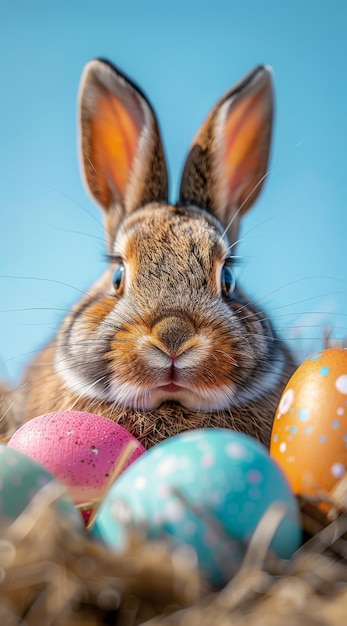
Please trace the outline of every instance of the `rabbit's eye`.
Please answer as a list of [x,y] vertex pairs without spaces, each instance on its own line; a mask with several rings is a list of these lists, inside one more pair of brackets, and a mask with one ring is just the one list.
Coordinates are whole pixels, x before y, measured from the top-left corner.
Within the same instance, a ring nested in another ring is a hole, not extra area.
[[235,276],[233,271],[231,267],[226,263],[223,267],[221,277],[221,281],[222,293],[225,298],[230,298],[235,288],[236,284]]
[[114,271],[112,280],[114,289],[117,295],[121,295],[123,291],[124,285],[124,269],[125,269],[123,264],[119,264]]

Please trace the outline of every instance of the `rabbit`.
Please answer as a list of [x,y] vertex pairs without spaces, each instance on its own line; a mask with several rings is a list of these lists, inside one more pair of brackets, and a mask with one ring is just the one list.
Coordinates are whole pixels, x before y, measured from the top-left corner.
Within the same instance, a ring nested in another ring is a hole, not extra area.
[[81,160],[86,185],[94,200],[103,209],[109,262],[108,269],[66,316],[52,342],[29,364],[16,399],[17,419],[22,423],[40,414],[60,410],[78,410],[103,415],[123,425],[147,448],[170,436],[188,429],[211,427],[229,428],[246,433],[268,446],[275,410],[283,389],[295,367],[295,361],[288,347],[277,335],[266,313],[249,299],[235,279],[235,250],[241,219],[257,198],[267,174],[272,130],[273,106],[272,71],[266,66],[258,66],[221,98],[209,114],[194,139],[183,169],[177,205],[168,203],[168,175],[157,118],[146,96],[132,81],[105,59],[94,59],[86,65],[81,81],[79,100]]

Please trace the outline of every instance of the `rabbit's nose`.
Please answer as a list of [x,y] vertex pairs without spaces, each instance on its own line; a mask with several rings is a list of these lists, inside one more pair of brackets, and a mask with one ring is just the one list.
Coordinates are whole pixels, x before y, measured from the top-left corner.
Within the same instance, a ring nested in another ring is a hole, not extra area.
[[189,319],[181,316],[170,316],[162,318],[159,322],[157,322],[152,331],[152,336],[157,346],[163,351],[172,359],[174,359],[191,347],[196,335],[195,327]]

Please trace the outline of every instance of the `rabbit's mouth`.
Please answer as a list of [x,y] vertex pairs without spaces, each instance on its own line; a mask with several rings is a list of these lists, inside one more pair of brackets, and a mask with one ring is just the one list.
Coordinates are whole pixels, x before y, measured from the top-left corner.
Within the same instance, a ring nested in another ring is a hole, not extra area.
[[161,389],[170,393],[174,393],[178,392],[182,389],[180,386],[173,382],[161,386]]
[[132,398],[130,403],[133,409],[144,411],[151,411],[156,410],[162,405],[168,402],[173,402],[187,409],[200,412],[206,412],[218,410],[226,406],[230,406],[230,399],[234,392],[231,386],[223,389],[219,388],[211,392],[211,389],[205,389],[198,386],[184,385],[171,381],[171,382],[156,386],[138,393],[136,398]]

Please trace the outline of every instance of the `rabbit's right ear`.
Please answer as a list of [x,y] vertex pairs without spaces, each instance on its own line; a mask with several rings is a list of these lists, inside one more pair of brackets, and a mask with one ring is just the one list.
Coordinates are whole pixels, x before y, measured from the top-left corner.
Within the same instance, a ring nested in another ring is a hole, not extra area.
[[150,202],[166,202],[168,193],[168,180],[164,154],[156,117],[147,99],[137,87],[106,60],[94,60],[86,65],[81,81],[80,96],[80,121],[82,164],[87,185],[92,195],[108,214],[111,211],[118,214],[118,221],[123,216]]
[[258,66],[219,101],[205,121],[196,136],[186,162],[183,172],[180,193],[180,201],[184,204],[194,204],[213,213],[226,228],[231,224],[230,234],[237,232],[239,219],[254,202],[259,193],[267,173],[272,128],[273,102],[271,71],[267,66]]

